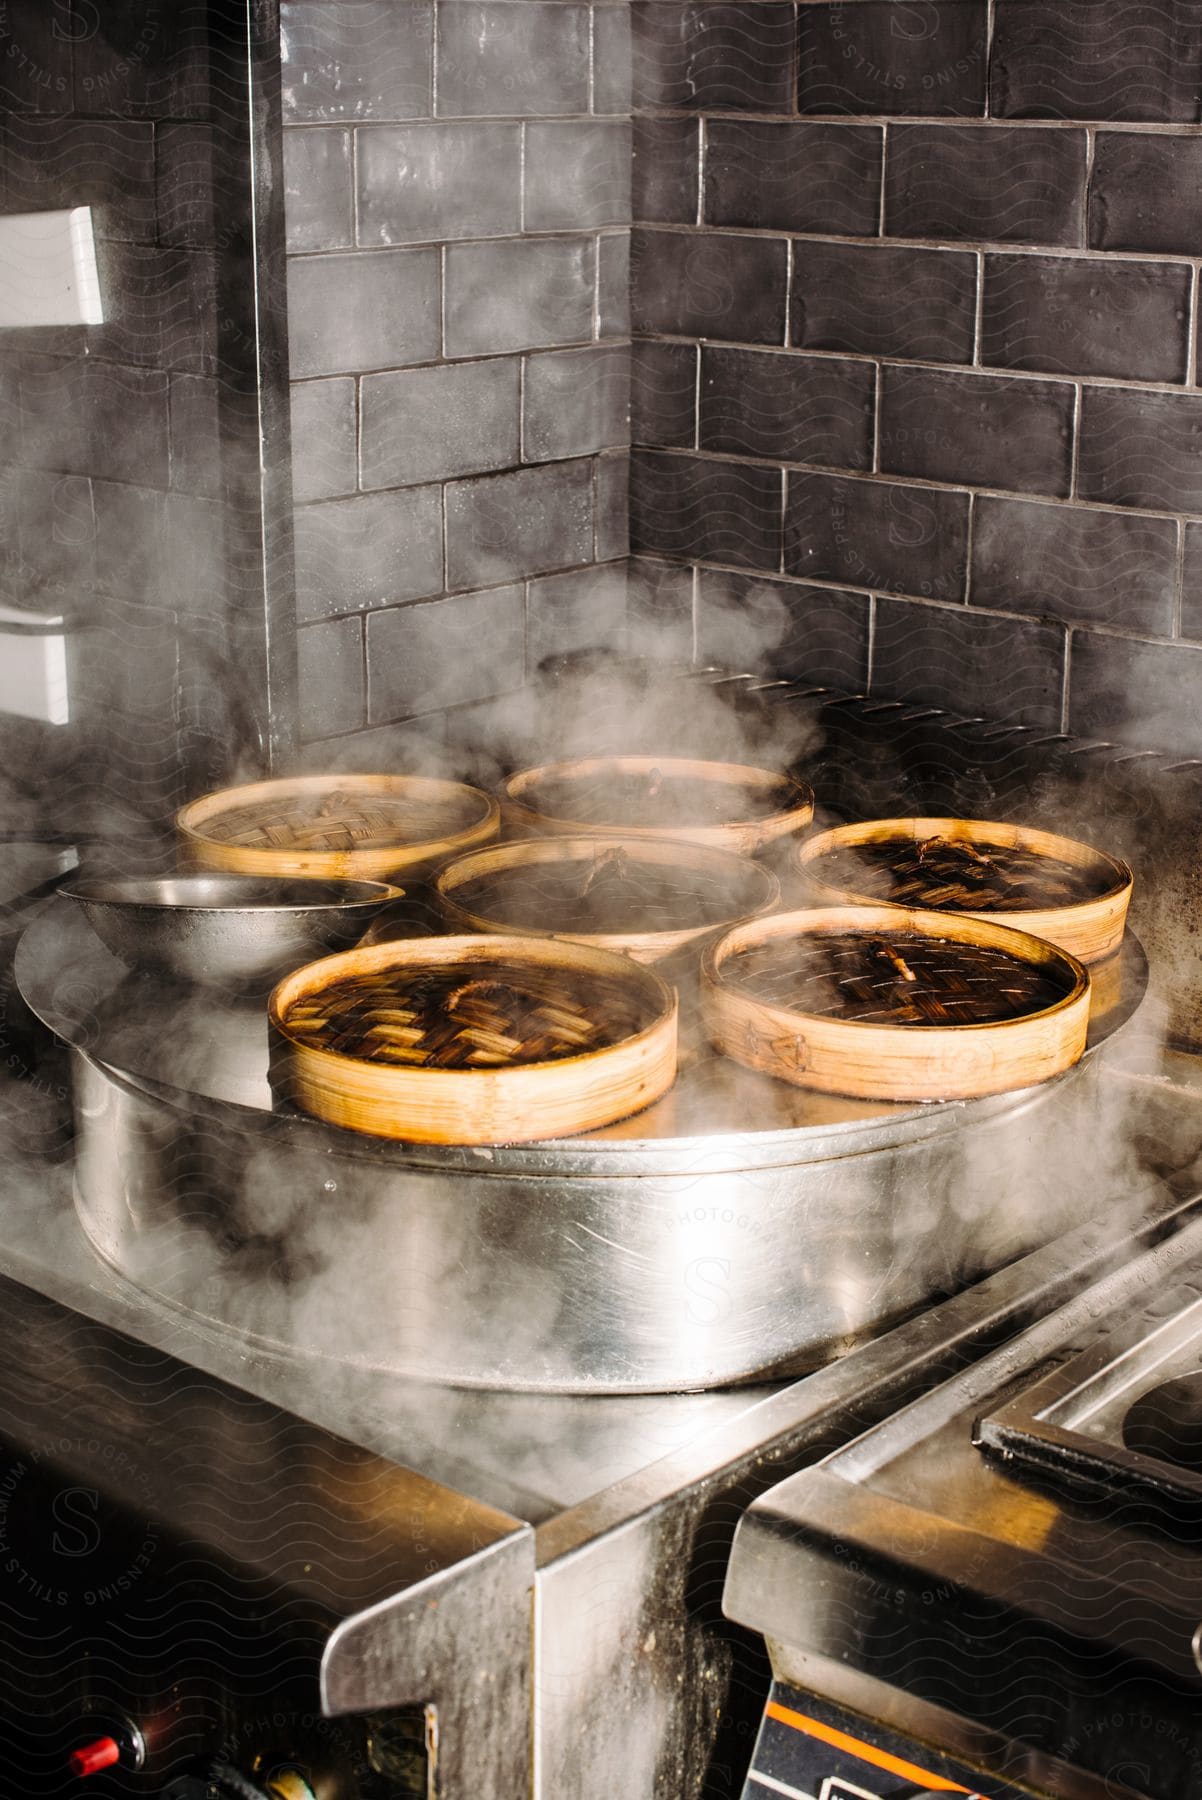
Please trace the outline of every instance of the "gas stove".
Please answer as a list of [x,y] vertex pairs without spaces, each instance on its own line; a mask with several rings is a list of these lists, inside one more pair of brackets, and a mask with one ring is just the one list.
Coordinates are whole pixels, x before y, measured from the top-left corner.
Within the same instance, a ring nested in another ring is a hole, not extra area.
[[1202,1484],[1199,1473],[1198,1393],[1202,1379],[1202,1221],[1108,1274],[1005,1346],[822,1462],[758,1498],[740,1524],[726,1581],[727,1615],[767,1637],[775,1676],[746,1800],[777,1794],[815,1800],[854,1795],[892,1800],[939,1791],[994,1797],[1037,1794],[1072,1800],[1191,1800],[1202,1792],[1202,1757],[1196,1724],[1202,1689]]

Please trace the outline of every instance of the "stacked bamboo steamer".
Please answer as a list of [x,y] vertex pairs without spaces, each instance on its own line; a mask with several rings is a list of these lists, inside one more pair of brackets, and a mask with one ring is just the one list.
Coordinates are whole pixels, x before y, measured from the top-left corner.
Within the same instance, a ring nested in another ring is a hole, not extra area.
[[[184,809],[177,819],[186,858],[191,865],[262,873],[433,876],[440,911],[457,936],[364,946],[297,971],[276,989],[268,1006],[273,1030],[273,1077],[284,1096],[333,1124],[416,1142],[479,1143],[524,1141],[591,1129],[642,1109],[670,1087],[677,1068],[678,999],[649,966],[677,958],[730,925],[779,904],[776,876],[743,855],[800,828],[812,818],[812,795],[799,785],[763,770],[674,759],[596,759],[528,772],[528,781],[612,774],[649,793],[705,795],[701,818],[654,819],[651,826],[603,819],[590,836],[522,801],[520,822],[506,791],[505,825],[523,833],[523,842],[494,845],[502,811],[491,797],[453,783],[391,776],[317,777],[254,784],[207,797]],[[578,997],[605,994],[638,1024],[611,1041],[530,1057],[503,1021],[521,1017],[538,1042],[550,975]],[[655,882],[686,917],[618,918],[601,930],[572,929],[571,903],[599,881],[603,894],[616,869],[627,891]],[[456,975],[450,993],[475,996],[465,1003],[467,1059],[461,1066],[443,1067],[447,1045],[409,1005],[415,987],[449,965]],[[504,919],[479,908],[482,889],[533,880],[539,903],[528,918]],[[341,1023],[322,1011],[354,997]],[[557,930],[548,882],[566,928]],[[315,1019],[329,1028],[314,1038]]]
[[[1091,1002],[1090,967],[1111,970],[1121,944],[1133,880],[1127,865],[1075,840],[1004,823],[912,817],[840,827],[805,840],[796,856],[811,908],[739,927],[708,950],[702,967],[703,1008],[710,1037],[720,1050],[747,1065],[799,1085],[866,1098],[922,1101],[976,1097],[1031,1085],[1071,1067],[1085,1049]],[[1011,895],[1004,908],[971,907],[971,887],[944,886],[942,904],[934,880],[924,881],[920,870],[927,852],[978,869],[996,869],[1020,856],[1025,866],[1067,869],[1082,891],[1059,904],[1022,904]],[[956,1016],[947,998],[973,982],[992,957],[998,984],[997,1005],[985,993],[978,1022],[925,1023],[905,987],[918,979],[906,960],[908,944],[919,945],[929,979],[946,997],[927,1006]],[[813,946],[829,946],[833,963],[884,983],[884,1018],[840,1016],[840,994],[812,979],[822,953]],[[889,865],[891,851],[919,866],[906,906],[888,904],[889,894],[873,893],[871,876]],[[791,975],[803,994],[820,996],[808,1006],[765,991],[763,975],[776,945],[777,988],[788,987],[780,946],[798,946]],[[1001,1005],[1006,980],[1021,991],[1025,981],[1040,997],[1024,1012]]]
[[[1034,1083],[1069,1066],[1081,1054],[1091,1005],[1086,964],[1106,966],[1122,938],[1132,876],[1126,866],[1074,840],[998,823],[935,818],[883,820],[821,833],[796,844],[813,817],[813,796],[800,784],[770,771],[678,758],[606,757],[551,763],[511,776],[499,801],[459,784],[410,777],[313,777],[252,785],[194,802],[178,819],[189,862],[222,869],[347,876],[430,873],[442,918],[456,935],[374,946],[308,966],[277,988],[271,1002],[278,1067],[291,1099],[331,1122],[372,1133],[438,1143],[519,1141],[586,1130],[629,1114],[659,1097],[675,1078],[678,1044],[678,996],[650,967],[679,978],[680,959],[701,953],[701,1013],[709,1041],[724,1055],[797,1085],[882,1100],[967,1098]],[[549,969],[585,994],[589,982],[620,983],[641,1024],[614,1042],[505,1066],[399,1067],[388,1061],[389,987],[445,966],[448,957],[463,976],[456,991],[489,989],[495,1013],[491,1043],[517,1044],[495,1020],[510,1016],[526,988],[545,985]],[[796,944],[810,963],[835,950],[846,959],[861,942],[877,964],[883,953],[908,967],[890,943],[919,945],[926,963],[996,957],[1044,984],[1046,1005],[981,1022],[896,1024],[809,1010],[751,990],[745,978],[754,961]],[[982,863],[1015,852],[1075,870],[1092,889],[1086,897],[1056,906],[899,907],[858,886],[847,857],[953,846]],[[374,1010],[383,1051],[344,1053],[295,1027],[320,1011],[320,993],[378,982],[385,998]],[[591,919],[600,890],[675,896],[677,914]],[[780,888],[770,869],[749,859],[784,845],[814,906],[779,912]],[[421,824],[388,842],[389,819]],[[508,981],[510,1015],[497,997]],[[502,826],[515,841],[492,843]]]

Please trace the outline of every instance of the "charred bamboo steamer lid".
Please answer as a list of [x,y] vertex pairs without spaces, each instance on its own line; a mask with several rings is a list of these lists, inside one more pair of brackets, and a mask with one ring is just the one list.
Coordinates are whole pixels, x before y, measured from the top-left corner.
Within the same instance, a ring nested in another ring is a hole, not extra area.
[[[743,764],[669,757],[609,756],[554,762],[530,768],[508,778],[500,787],[504,822],[511,831],[524,835],[618,835],[629,838],[672,838],[749,856],[778,838],[804,830],[813,818],[814,798],[810,788],[791,776]],[[641,790],[648,801],[660,797],[661,818],[640,824],[631,819]],[[546,790],[553,784],[575,788],[580,804],[565,795],[563,811],[546,806]],[[606,818],[604,796],[607,785],[615,788],[615,813]],[[699,794],[705,797],[697,817]],[[667,796],[677,795],[675,807]]]
[[[461,931],[549,936],[592,945],[651,965],[746,918],[770,911],[780,900],[780,884],[769,870],[745,857],[680,840],[565,837],[521,841],[477,850],[450,862],[439,871],[434,883],[439,906],[450,927]],[[605,880],[606,864],[616,856],[624,860],[634,884],[641,878],[663,884],[663,899],[656,902],[658,923],[636,913],[637,900],[631,895],[618,907],[631,915],[619,925],[598,931],[557,927],[553,919],[570,910],[574,891],[582,909],[587,901],[589,884]],[[700,923],[687,921],[689,905],[699,894],[709,901],[710,916]],[[512,923],[495,915],[503,905],[521,919]],[[476,889],[470,907],[464,897],[466,889]],[[539,894],[539,874],[544,880],[544,895]]]
[[[268,1004],[273,1035],[273,1081],[299,1108],[335,1125],[379,1137],[429,1144],[500,1144],[552,1139],[607,1125],[641,1110],[668,1092],[676,1075],[677,1001],[673,990],[651,971],[617,955],[575,943],[537,938],[457,936],[389,942],[322,959],[291,974],[274,989]],[[319,1001],[324,991],[350,977],[462,972],[464,982],[487,981],[490,969],[562,973],[586,996],[592,985],[600,1002],[618,986],[644,1023],[612,1045],[583,1053],[501,1067],[453,1068],[388,1066],[301,1042],[288,1017],[300,1001]]]
[[[1053,833],[1008,823],[937,817],[915,817],[879,820],[843,826],[814,835],[798,848],[797,859],[805,884],[805,897],[815,905],[885,904],[887,897],[833,884],[824,876],[824,861],[839,850],[863,850],[866,846],[917,843],[936,838],[982,851],[1014,849],[1057,860],[1090,877],[1099,890],[1092,898],[1014,910],[965,907],[961,914],[1041,937],[1089,965],[1114,955],[1122,942],[1133,883],[1132,871],[1125,862],[1082,842]],[[952,909],[928,908],[949,917]]]
[[348,774],[297,777],[258,782],[216,791],[183,807],[175,818],[185,861],[194,867],[255,875],[318,876],[337,879],[382,879],[430,865],[495,838],[499,825],[499,806],[483,791],[449,780],[417,776]]
[[[802,1087],[860,1098],[905,1102],[968,1099],[1032,1086],[1066,1070],[1079,1059],[1085,1047],[1090,1007],[1089,974],[1078,960],[1035,936],[962,915],[915,911],[891,906],[806,909],[744,923],[708,948],[702,960],[702,1015],[710,1040],[720,1052],[749,1067]],[[738,963],[742,954],[773,941],[851,935],[897,941],[904,957],[906,941],[917,937],[1002,952],[1054,978],[1061,994],[1052,1004],[1016,1018],[977,1024],[920,1025],[875,1023],[806,1011],[760,999],[740,987]]]

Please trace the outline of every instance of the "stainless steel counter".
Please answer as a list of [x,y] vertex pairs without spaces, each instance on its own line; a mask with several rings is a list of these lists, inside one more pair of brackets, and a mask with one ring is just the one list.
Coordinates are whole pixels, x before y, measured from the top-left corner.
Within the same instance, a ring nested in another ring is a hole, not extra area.
[[[381,1701],[436,1701],[449,1719],[507,1645],[528,1641],[533,1606],[533,1670],[499,1696],[485,1746],[477,1733],[448,1732],[441,1757],[446,1800],[602,1799],[618,1789],[633,1800],[721,1793],[724,1767],[735,1782],[763,1696],[747,1641],[720,1617],[722,1575],[736,1521],[759,1492],[870,1425],[1064,1299],[1104,1266],[1190,1209],[1202,1144],[1202,1087],[1194,1063],[1129,1037],[1116,1043],[1100,1067],[1096,1121],[1111,1121],[1107,1137],[1081,1140],[1081,1162],[1105,1154],[1105,1182],[1093,1166],[1089,1223],[801,1380],[692,1395],[587,1397],[474,1391],[416,1382],[385,1371],[272,1348],[136,1290],[91,1250],[72,1209],[72,1163],[61,1152],[61,1103],[52,1074],[0,1073],[0,1273],[408,1468],[416,1482],[441,1482],[462,1497],[465,1522],[476,1506],[509,1519],[508,1534],[484,1543],[465,1527],[456,1549],[387,1606],[331,1640],[324,1695],[331,1712]],[[588,1747],[582,1754],[581,1718],[589,1717]]]

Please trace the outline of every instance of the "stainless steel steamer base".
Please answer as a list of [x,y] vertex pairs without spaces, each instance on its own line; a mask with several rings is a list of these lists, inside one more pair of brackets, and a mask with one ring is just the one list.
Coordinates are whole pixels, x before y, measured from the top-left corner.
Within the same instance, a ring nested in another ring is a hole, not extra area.
[[[402,1146],[329,1127],[272,1101],[264,1009],[129,973],[64,903],[54,903],[24,936],[16,965],[25,1001],[72,1049],[77,1140],[76,1207],[95,1248],[136,1286],[248,1336],[317,1356],[456,1385],[605,1393],[693,1390],[803,1369],[1094,1215],[1124,1191],[1122,1159],[1103,1189],[1104,1145],[1126,1139],[1096,1055],[1044,1087],[968,1103],[902,1107],[831,1099],[752,1075],[721,1059],[700,1057],[658,1106],[616,1127],[564,1141],[486,1149]],[[1143,957],[1131,955],[1126,999],[1109,1024],[1129,1015],[1143,989]]]

